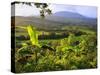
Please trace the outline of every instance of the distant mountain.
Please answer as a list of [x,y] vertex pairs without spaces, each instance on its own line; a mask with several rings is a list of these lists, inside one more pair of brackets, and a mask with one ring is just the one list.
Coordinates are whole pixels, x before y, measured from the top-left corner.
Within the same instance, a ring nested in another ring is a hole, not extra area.
[[85,18],[85,16],[83,16],[77,13],[64,11],[60,11],[62,12],[57,12],[52,15],[55,16],[56,16],[68,18]]
[[85,16],[81,15],[77,13],[70,12],[64,11],[60,12],[58,12],[51,15],[46,16],[46,18],[44,19],[48,20],[62,23],[75,25],[79,24],[80,25],[96,25],[97,21],[95,18],[89,18]]
[[[37,26],[35,27],[42,29],[43,28],[47,29],[45,28],[50,28],[48,29],[52,28],[50,29],[55,28],[61,28],[61,26],[72,25],[84,25],[96,27],[97,23],[97,19],[91,18],[86,17],[81,15],[77,13],[68,12],[62,11],[64,12],[58,12],[51,15],[46,15],[45,19],[40,18],[40,16],[26,16],[28,17],[22,16],[15,16],[15,21],[15,25],[25,25],[23,26],[31,24],[32,25]],[[12,20],[13,22],[12,23],[14,24],[14,21]],[[14,18],[14,17],[13,15],[12,19]]]

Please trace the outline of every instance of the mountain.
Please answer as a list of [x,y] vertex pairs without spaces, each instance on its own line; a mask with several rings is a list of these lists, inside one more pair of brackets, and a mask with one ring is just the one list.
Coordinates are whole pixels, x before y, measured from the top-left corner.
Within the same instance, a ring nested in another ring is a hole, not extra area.
[[51,15],[47,15],[45,19],[48,20],[62,23],[75,25],[79,24],[80,25],[96,25],[97,21],[95,18],[89,18],[85,16],[81,15],[77,13],[70,12],[64,11],[60,11],[62,12],[57,12]]
[[[42,28],[46,28],[44,29],[48,28],[52,28],[50,29],[55,28],[61,28],[61,26],[72,25],[83,25],[92,26],[96,27],[97,23],[97,19],[89,18],[88,18],[77,13],[75,13],[63,11],[64,12],[58,12],[51,15],[46,15],[45,19],[40,18],[40,16],[26,16],[28,17],[23,16],[12,16],[12,19],[15,17],[15,25],[25,25],[23,26],[31,24],[32,25],[36,26],[36,27],[41,29]],[[13,23],[14,25],[14,22],[12,22]]]
[[56,16],[68,18],[85,18],[85,16],[83,16],[77,13],[65,11],[60,11],[62,12],[57,12],[52,15],[55,16]]

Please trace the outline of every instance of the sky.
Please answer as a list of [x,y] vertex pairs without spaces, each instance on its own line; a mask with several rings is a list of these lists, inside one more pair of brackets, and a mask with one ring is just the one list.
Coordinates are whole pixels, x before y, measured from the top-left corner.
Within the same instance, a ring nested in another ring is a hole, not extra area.
[[[62,4],[64,5],[60,4],[49,4],[49,5],[48,9],[49,7],[52,11],[52,13],[60,12],[63,11],[67,11],[77,13],[84,16],[92,18],[96,18],[97,16],[97,7],[91,6],[85,6],[71,5],[66,5]],[[24,4],[16,4],[15,7],[15,16],[32,16],[39,15],[40,14],[39,9],[34,6],[34,3],[32,7]],[[14,15],[13,13],[12,16]],[[13,9],[13,6],[12,7]]]

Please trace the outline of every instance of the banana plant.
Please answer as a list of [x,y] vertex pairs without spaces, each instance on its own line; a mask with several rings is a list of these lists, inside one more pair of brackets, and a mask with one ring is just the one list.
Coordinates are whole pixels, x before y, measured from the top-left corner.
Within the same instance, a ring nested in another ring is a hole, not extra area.
[[34,45],[40,47],[38,40],[38,35],[36,30],[35,27],[33,27],[29,25],[28,27],[27,25],[27,30],[30,37],[30,40],[33,46]]
[[[40,45],[38,39],[38,31],[37,33],[36,28],[30,25],[26,26],[28,27],[17,27],[20,28],[27,30],[29,37],[30,37],[31,45],[34,49],[33,49],[35,53],[36,61],[37,64],[37,53],[40,48],[52,50],[54,51],[54,49],[46,45]],[[24,44],[24,46],[18,50],[18,53],[21,53],[19,52],[26,48],[29,46],[25,44]]]
[[[33,46],[37,46],[35,47],[40,48],[41,47],[38,41],[38,34],[34,26],[33,28],[30,24],[28,27],[27,25],[27,30],[30,37],[30,40]],[[36,64],[37,62],[37,50],[35,48],[35,58],[36,56],[35,60],[36,58]]]

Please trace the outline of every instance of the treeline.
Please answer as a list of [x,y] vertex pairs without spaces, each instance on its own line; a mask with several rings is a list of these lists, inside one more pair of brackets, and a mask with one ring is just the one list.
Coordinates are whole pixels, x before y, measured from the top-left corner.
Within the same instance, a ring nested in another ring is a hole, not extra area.
[[[56,32],[49,32],[49,34],[48,35],[44,34],[39,35],[38,39],[40,40],[47,39],[56,39],[67,38],[71,32],[73,34],[76,36],[80,36],[86,34],[85,32],[77,31],[66,31],[68,32],[63,32],[59,34],[56,34]],[[16,39],[21,40],[29,40],[30,39],[29,36],[19,35],[21,36],[16,36]]]

